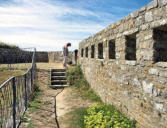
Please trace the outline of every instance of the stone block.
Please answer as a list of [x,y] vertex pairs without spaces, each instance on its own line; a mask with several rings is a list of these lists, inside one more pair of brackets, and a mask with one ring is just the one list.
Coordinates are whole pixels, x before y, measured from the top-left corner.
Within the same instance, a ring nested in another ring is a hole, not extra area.
[[158,0],[155,0],[153,1],[147,5],[147,10],[149,10],[158,6]]
[[128,65],[135,66],[136,65],[136,61],[126,61],[125,63]]
[[145,22],[149,22],[153,21],[153,16],[151,11],[147,12],[146,11],[145,18]]
[[164,108],[163,104],[159,103],[155,103],[154,105],[154,109],[158,110],[159,111],[163,111],[163,106]]
[[152,96],[153,90],[153,83],[147,83],[146,81],[142,81],[142,83],[143,91],[148,94],[151,94]]
[[160,71],[159,74],[159,76],[167,78],[167,71]]
[[138,17],[139,16],[139,12],[138,11],[134,11],[136,12],[131,13],[131,17],[134,18]]
[[149,69],[148,73],[154,75],[158,75],[159,71],[158,69],[152,68],[150,69]]
[[164,68],[167,68],[167,62],[160,62],[156,63],[156,66]]
[[140,87],[141,85],[141,84],[137,78],[135,78],[134,77],[133,82],[136,87]]
[[136,26],[137,26],[141,25],[143,22],[143,18],[144,17],[140,16],[136,19],[136,24],[135,22]]
[[158,0],[158,4],[161,6],[163,6],[167,5],[167,0]]

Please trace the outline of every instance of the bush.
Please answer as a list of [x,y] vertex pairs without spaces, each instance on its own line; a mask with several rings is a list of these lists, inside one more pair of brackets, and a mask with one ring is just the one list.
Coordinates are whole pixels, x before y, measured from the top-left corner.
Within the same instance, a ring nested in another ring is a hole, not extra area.
[[133,121],[129,119],[122,114],[118,111],[111,105],[98,105],[96,104],[94,105],[87,110],[87,115],[85,115],[84,119],[85,128],[135,128],[135,121]]
[[0,42],[0,48],[4,48],[13,49],[19,49],[19,47],[15,45],[7,44]]

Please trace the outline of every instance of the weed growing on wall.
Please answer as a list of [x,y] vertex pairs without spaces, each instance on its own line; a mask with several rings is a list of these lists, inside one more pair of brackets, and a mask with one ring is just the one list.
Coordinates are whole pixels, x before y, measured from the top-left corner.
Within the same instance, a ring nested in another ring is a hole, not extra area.
[[101,102],[101,98],[93,91],[89,85],[86,79],[85,79],[81,69],[80,66],[74,66],[76,67],[71,67],[68,71],[67,76],[67,80],[69,84],[73,86],[74,89],[77,89],[77,91],[81,92],[79,93],[82,98],[84,99],[88,99],[92,101]]

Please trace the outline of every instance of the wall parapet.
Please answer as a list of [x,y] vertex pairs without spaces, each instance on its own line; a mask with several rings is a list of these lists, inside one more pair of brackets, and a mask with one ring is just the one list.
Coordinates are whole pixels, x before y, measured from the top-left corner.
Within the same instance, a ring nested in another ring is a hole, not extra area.
[[165,128],[167,124],[167,55],[167,0],[155,0],[146,6],[130,14],[124,18],[110,25],[101,31],[94,35],[80,42],[79,47],[79,63],[81,66],[86,78],[91,86],[101,97],[104,102],[108,103],[113,104],[121,111],[137,121],[138,126],[142,128]]

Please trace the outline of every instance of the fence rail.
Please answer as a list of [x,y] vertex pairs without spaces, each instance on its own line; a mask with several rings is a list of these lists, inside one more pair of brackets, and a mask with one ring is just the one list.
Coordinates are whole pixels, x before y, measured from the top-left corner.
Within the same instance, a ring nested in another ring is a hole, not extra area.
[[30,95],[32,91],[33,84],[35,79],[36,67],[36,50],[35,47],[32,56],[32,60],[31,67],[22,75],[13,77],[9,79],[1,85],[0,86],[0,128],[16,128],[19,126],[21,117],[24,113],[27,107],[27,102]]

